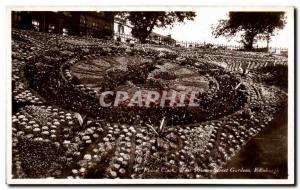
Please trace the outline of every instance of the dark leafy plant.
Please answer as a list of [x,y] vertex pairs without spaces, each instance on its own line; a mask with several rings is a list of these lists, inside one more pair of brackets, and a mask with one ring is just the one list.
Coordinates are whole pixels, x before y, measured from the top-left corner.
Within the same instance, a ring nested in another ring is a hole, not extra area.
[[193,20],[196,15],[195,12],[149,12],[146,11],[142,12],[120,12],[120,16],[128,20],[133,27],[132,30],[132,35],[139,39],[142,43],[145,43],[147,38],[151,33],[155,27],[162,28],[171,27],[176,23],[184,22],[186,20]]
[[220,36],[231,37],[235,36],[240,33],[242,38],[241,42],[246,50],[253,50],[253,44],[255,44],[257,40],[261,39],[262,40],[267,40],[268,43],[271,39],[271,36],[275,34],[278,30],[283,28],[286,23],[285,19],[284,12],[229,12],[229,18],[225,19],[219,20],[219,23],[215,26],[213,26],[213,34],[216,38]]

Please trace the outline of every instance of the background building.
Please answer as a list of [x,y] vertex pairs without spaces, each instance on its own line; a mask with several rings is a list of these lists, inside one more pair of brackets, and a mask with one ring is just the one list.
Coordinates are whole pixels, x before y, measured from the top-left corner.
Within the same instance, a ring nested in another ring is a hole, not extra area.
[[176,44],[176,40],[171,37],[171,35],[168,35],[166,36],[153,32],[149,35],[148,39],[150,44],[151,43],[158,44],[169,45],[174,46]]
[[114,15],[113,12],[98,12],[90,11],[86,12],[74,11],[68,12],[64,11],[60,12],[40,11],[12,11],[12,27],[17,28],[26,29],[30,29],[42,32],[56,33],[66,35],[87,36],[91,36],[99,38],[111,38],[113,35]]
[[[28,29],[42,32],[55,33],[64,35],[85,36],[89,36],[97,38],[112,38],[119,41],[124,42],[138,42],[139,40],[132,36],[131,32],[132,28],[129,22],[119,16],[115,16],[114,12],[107,12],[85,11],[59,11],[55,12],[51,11],[12,11],[12,28]],[[148,43],[159,44],[171,45],[175,45],[176,41],[169,35],[165,36],[152,32],[147,39]]]
[[131,33],[132,27],[129,22],[117,15],[117,16],[114,17],[114,39],[119,41],[122,42],[126,42],[133,41],[137,42],[139,40],[135,38],[134,38]]

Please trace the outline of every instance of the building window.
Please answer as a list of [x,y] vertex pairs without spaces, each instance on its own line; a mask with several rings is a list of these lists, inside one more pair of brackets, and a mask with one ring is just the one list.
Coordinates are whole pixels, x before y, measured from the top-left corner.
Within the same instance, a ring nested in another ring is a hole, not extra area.
[[69,35],[68,34],[68,29],[67,28],[63,28],[63,36]]
[[55,29],[55,26],[53,24],[49,24],[48,28],[48,32],[51,33],[53,33]]
[[35,20],[32,20],[32,24],[35,30],[39,31],[39,21]]
[[92,23],[92,27],[93,29],[97,28],[97,26],[95,22]]
[[13,16],[13,20],[14,22],[18,22],[22,20],[21,19],[20,15],[17,14],[19,13],[15,13]]
[[85,16],[80,16],[80,23],[85,24],[86,23],[86,19]]
[[124,34],[124,26],[120,24],[118,26],[118,33],[120,34]]

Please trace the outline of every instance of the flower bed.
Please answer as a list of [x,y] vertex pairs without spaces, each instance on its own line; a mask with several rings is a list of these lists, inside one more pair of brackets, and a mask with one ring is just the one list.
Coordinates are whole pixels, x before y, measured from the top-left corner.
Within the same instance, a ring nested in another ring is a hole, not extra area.
[[[230,72],[216,65],[205,56],[188,56],[184,49],[173,49],[169,51],[143,46],[130,47],[124,44],[90,38],[83,39],[75,37],[54,35],[13,29],[13,98],[18,106],[13,109],[13,174],[15,178],[39,178],[43,177],[68,178],[204,178],[214,177],[214,170],[221,167],[243,147],[247,141],[268,126],[277,112],[286,104],[287,96],[281,89],[270,86],[237,73]],[[199,107],[190,109],[183,107],[179,108],[173,107],[101,107],[97,98],[105,90],[116,91],[124,86],[131,91],[138,89],[168,89],[176,85],[189,86],[205,89],[197,96],[201,101]],[[87,78],[84,73],[97,74],[96,79]],[[232,55],[226,51],[215,53],[227,55]],[[90,83],[97,83],[98,88],[92,87]],[[251,73],[256,76],[261,76],[261,72]],[[47,153],[52,155],[45,159]]]

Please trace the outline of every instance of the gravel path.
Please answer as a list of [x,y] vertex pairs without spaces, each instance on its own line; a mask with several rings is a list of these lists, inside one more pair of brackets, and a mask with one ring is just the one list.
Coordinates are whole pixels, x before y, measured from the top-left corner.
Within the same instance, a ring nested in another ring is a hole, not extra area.
[[[224,168],[242,168],[246,169],[247,168],[251,169],[252,172],[248,173],[248,172],[242,174],[238,172],[239,173],[228,172],[230,173],[218,173],[217,176],[219,178],[279,178],[287,178],[287,131],[287,107],[281,111],[264,131],[250,140],[232,160],[228,162]],[[263,168],[262,172],[258,172],[259,168]],[[257,167],[256,172],[254,172]]]

